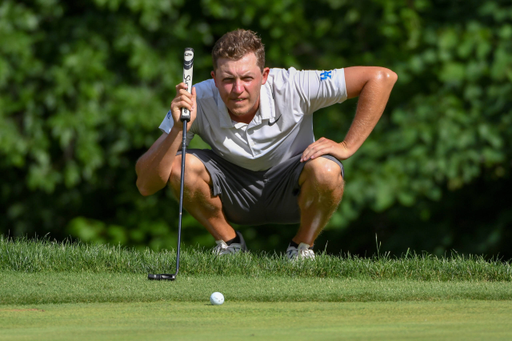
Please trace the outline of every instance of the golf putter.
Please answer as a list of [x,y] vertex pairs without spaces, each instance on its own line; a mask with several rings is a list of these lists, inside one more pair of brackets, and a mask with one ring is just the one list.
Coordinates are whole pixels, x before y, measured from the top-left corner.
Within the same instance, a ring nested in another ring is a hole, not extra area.
[[[177,248],[176,269],[174,274],[148,274],[148,280],[168,280],[173,281],[175,280],[179,270],[180,253],[181,237],[182,223],[183,201],[184,183],[185,169],[186,147],[187,124],[190,120],[191,114],[189,110],[182,107],[180,119],[183,123],[182,144],[181,176],[180,183],[179,208],[178,239]],[[186,48],[184,54],[183,81],[187,86],[187,90],[190,94],[192,90],[193,62],[194,64],[194,50],[191,48]]]

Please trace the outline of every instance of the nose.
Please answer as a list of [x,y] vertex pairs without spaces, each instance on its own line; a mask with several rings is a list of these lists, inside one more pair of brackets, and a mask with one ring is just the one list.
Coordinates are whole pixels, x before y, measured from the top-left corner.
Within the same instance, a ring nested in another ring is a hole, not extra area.
[[240,94],[244,92],[244,89],[242,81],[240,79],[236,79],[233,85],[232,92],[238,94]]

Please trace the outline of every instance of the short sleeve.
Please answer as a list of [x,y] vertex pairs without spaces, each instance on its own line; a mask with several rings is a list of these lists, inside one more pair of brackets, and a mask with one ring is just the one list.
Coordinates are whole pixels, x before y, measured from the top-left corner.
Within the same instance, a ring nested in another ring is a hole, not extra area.
[[[174,120],[173,120],[171,111],[169,110],[160,125],[159,128],[163,133],[169,134],[171,130],[174,125]],[[188,145],[194,136],[195,135],[192,131],[193,126],[188,130],[187,135],[187,140],[186,144]]]
[[347,99],[347,92],[345,80],[344,69],[334,69],[322,71],[318,70],[310,71],[300,71],[295,79],[295,84],[298,90],[302,92],[302,96],[307,99],[309,106],[306,111],[306,114],[310,114],[320,109],[334,104],[341,103]]

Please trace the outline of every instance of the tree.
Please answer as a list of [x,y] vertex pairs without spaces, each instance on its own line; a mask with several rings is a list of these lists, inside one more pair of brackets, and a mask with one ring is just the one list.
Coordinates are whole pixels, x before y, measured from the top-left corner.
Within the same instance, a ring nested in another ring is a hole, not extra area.
[[[17,1],[5,0],[0,5],[0,126],[0,230],[14,236],[51,233],[56,239],[71,236],[87,240],[155,248],[174,247],[177,205],[164,190],[148,199],[140,196],[135,187],[134,162],[160,134],[157,128],[168,107],[180,78],[183,49],[190,46],[196,50],[195,81],[209,78],[211,45],[225,32],[242,26],[260,33],[266,45],[268,66],[325,69],[355,65],[382,65],[397,71],[399,79],[382,120],[360,151],[345,163],[347,182],[344,200],[321,239],[338,238],[340,247],[359,250],[370,249],[377,231],[397,253],[411,246],[439,253],[456,246],[468,252],[500,252],[511,222],[507,205],[479,205],[480,200],[501,202],[510,179],[511,141],[512,47],[512,9],[506,1],[370,0],[350,4],[342,0],[303,1],[297,0],[270,1],[212,0],[195,1],[167,0],[96,0],[92,2],[72,2],[52,0]],[[340,106],[323,109],[315,115],[315,134],[341,141],[350,124],[357,101],[352,100]],[[248,241],[256,248],[262,247],[260,234],[265,234],[268,248],[278,247],[288,235],[269,227],[245,227]],[[469,209],[483,206],[491,219],[472,219],[470,226],[479,241],[457,244],[469,228],[461,222],[468,212],[453,208],[463,201]],[[213,241],[192,217],[185,216],[185,243],[207,245]],[[442,210],[448,202],[452,211]],[[436,232],[424,236],[425,230]],[[204,143],[194,140],[196,147]]]

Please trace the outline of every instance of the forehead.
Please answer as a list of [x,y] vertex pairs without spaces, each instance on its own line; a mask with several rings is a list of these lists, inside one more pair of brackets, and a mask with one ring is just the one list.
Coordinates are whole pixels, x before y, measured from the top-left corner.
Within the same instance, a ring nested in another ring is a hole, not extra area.
[[230,59],[226,58],[219,58],[217,61],[217,72],[223,73],[234,74],[240,74],[259,71],[259,68],[257,64],[257,59],[254,53],[252,52],[247,54],[243,57],[241,59],[235,60]]

